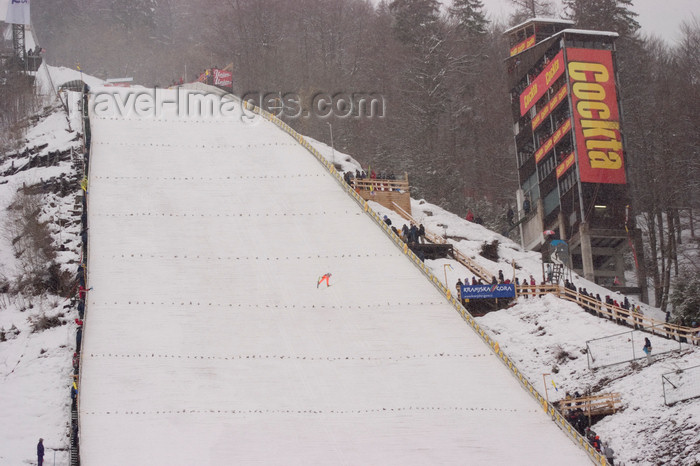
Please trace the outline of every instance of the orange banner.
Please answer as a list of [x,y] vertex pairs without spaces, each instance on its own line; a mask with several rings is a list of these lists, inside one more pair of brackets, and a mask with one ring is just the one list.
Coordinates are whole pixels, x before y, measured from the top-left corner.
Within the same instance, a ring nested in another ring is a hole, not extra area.
[[556,168],[556,175],[557,179],[561,178],[563,174],[567,172],[567,170],[573,166],[575,161],[575,155],[573,152],[567,156],[563,162]]
[[522,116],[544,95],[554,81],[555,81],[564,73],[565,65],[564,67],[563,49],[555,57],[522,93],[520,96],[520,108]]
[[577,150],[577,158],[582,182],[597,183],[625,184],[626,180],[614,72],[611,52],[606,50],[582,49],[571,48],[567,50],[567,65],[571,89]]
[[569,118],[559,127],[545,143],[541,145],[539,149],[535,153],[535,159],[537,163],[561,140],[563,136],[567,134],[572,128],[572,122],[570,118]]
[[510,49],[510,55],[511,57],[524,51],[525,50],[530,48],[535,45],[536,37],[533,33],[533,35],[529,37]]
[[557,93],[541,110],[533,119],[531,125],[533,130],[537,128],[544,120],[564,99],[567,96],[568,90],[566,86],[563,86]]

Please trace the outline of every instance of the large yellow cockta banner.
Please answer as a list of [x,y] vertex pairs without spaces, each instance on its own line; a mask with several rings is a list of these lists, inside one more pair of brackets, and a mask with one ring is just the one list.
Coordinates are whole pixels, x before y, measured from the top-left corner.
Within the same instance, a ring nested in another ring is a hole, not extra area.
[[567,66],[573,109],[573,117],[581,182],[619,184],[625,184],[626,180],[614,73],[611,52],[606,50],[583,49],[569,48],[567,52]]

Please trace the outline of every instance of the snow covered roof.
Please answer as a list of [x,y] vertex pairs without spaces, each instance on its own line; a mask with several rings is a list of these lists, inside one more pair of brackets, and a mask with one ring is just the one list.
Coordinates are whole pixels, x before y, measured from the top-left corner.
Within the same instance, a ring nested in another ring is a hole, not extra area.
[[595,35],[613,37],[619,37],[619,34],[614,32],[608,31],[604,31],[588,30],[580,29],[568,28],[556,34],[557,35],[564,33],[584,34],[589,35]]
[[[614,32],[606,31],[585,30],[581,29],[568,28],[554,34],[551,36],[536,43],[535,46],[555,39],[566,33],[571,34],[579,34],[592,35],[604,37],[611,37],[615,38],[619,37],[619,34]],[[505,58],[504,61],[508,61],[521,54],[528,50],[533,49],[532,48],[526,49],[519,53]]]
[[534,23],[552,23],[574,25],[575,23],[574,21],[557,18],[539,17],[534,17],[536,18],[531,18],[521,23],[506,30],[503,34],[507,34],[513,31],[521,28],[529,24]]

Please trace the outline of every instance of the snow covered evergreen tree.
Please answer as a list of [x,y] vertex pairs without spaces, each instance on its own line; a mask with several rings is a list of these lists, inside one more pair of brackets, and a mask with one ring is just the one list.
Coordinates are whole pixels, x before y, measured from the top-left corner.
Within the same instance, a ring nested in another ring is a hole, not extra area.
[[635,18],[639,15],[631,10],[633,4],[632,0],[562,0],[565,7],[565,16],[570,19],[574,20],[579,28],[612,31],[616,32],[622,36],[628,36],[633,34],[641,27]]
[[540,17],[552,17],[554,14],[554,9],[551,0],[510,0],[517,10],[511,15],[509,23],[513,25],[521,23],[529,18]]
[[673,315],[682,325],[690,325],[694,322],[700,322],[700,274],[685,269],[675,280],[675,288],[671,296],[671,303],[673,307]]
[[488,23],[483,10],[484,6],[482,0],[453,0],[453,3],[449,10],[450,17],[456,21],[458,32],[468,35],[480,35],[485,34]]
[[397,37],[402,43],[418,45],[424,43],[436,34],[438,28],[439,14],[439,4],[438,0],[393,0],[390,5],[390,10],[394,17],[394,23],[393,28]]
[[151,30],[155,25],[155,13],[157,5],[157,0],[112,0],[110,5],[111,13],[116,23],[128,31],[139,30]]

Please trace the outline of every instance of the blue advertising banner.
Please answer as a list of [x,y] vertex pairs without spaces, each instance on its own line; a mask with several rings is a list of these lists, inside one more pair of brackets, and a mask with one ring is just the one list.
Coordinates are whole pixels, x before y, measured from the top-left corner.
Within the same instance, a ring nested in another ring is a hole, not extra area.
[[462,299],[481,299],[504,298],[515,298],[515,284],[490,284],[488,285],[463,285],[461,289],[462,295]]

